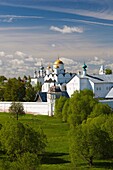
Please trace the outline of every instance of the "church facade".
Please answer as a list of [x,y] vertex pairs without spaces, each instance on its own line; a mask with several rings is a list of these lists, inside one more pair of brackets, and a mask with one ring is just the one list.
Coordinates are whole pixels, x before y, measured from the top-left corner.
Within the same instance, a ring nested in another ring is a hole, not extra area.
[[88,89],[92,90],[95,96],[95,98],[112,99],[113,97],[113,74],[107,75],[109,74],[105,74],[104,66],[101,66],[100,70],[98,75],[93,75],[87,74],[87,66],[84,62],[84,64],[82,68],[82,72],[81,74],[71,73],[66,72],[64,67],[64,63],[59,59],[57,59],[53,64],[53,66],[48,66],[45,70],[42,64],[40,67],[40,69],[37,75],[37,73],[35,70],[34,78],[31,79],[31,83],[33,84],[33,81],[35,85],[37,81],[41,82],[42,86],[42,93],[48,93],[52,87],[55,88],[55,87],[59,87],[61,92],[66,92],[70,98],[72,94],[77,90],[79,91],[84,89]]

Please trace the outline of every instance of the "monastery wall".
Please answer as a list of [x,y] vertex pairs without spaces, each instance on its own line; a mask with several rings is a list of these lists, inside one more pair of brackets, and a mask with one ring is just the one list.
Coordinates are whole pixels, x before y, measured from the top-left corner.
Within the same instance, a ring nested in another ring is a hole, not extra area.
[[[37,115],[49,115],[49,103],[47,102],[22,102],[22,105],[23,103],[25,113]],[[9,110],[9,108],[12,102],[0,102],[0,112],[8,112]]]

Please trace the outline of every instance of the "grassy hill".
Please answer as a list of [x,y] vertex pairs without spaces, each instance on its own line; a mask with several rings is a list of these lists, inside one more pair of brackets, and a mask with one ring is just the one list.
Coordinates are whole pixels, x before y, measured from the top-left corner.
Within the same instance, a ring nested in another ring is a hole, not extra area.
[[[43,159],[41,163],[41,170],[74,170],[71,166],[69,154],[69,139],[68,134],[69,130],[69,126],[67,123],[63,123],[59,120],[53,117],[43,116],[25,115],[19,118],[21,122],[26,123],[33,127],[35,129],[36,129],[40,126],[43,130],[47,137],[48,144],[47,142],[47,144],[45,157]],[[90,168],[83,162],[81,163],[80,168],[76,168],[79,170],[83,170],[87,169],[94,170],[98,170],[113,169],[113,161],[111,160],[105,161],[95,161],[95,167],[91,168]],[[3,124],[6,120],[10,119],[10,117],[8,113],[0,113],[0,123]],[[1,167],[0,170],[2,170]]]
[[[25,115],[26,116],[22,116],[18,119],[22,122],[26,123],[36,129],[40,126],[43,130],[47,137],[48,144],[47,142],[47,144],[45,157],[43,159],[41,163],[42,163],[41,170],[54,170],[58,169],[65,170],[70,168],[70,164],[68,142],[68,132],[69,128],[67,123],[63,123],[59,120],[53,117],[43,116]],[[6,120],[10,119],[10,117],[8,113],[0,113],[0,123],[3,124]]]

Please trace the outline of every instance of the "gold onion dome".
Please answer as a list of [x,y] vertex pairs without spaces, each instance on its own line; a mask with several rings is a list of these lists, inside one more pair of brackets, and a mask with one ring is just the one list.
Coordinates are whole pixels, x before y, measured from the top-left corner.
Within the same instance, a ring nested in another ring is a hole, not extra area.
[[58,59],[54,62],[54,66],[55,65],[63,64],[63,62],[59,59]]

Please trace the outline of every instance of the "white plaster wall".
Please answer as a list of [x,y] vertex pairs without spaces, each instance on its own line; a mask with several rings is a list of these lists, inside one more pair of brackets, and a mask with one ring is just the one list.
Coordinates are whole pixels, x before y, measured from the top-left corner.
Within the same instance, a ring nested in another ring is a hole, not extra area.
[[95,97],[100,97],[104,98],[108,93],[112,87],[113,85],[112,83],[95,83],[94,90]]
[[80,90],[88,89],[92,90],[91,86],[89,82],[89,79],[85,78],[81,78],[80,81]]
[[80,90],[80,80],[78,76],[76,76],[72,79],[70,79],[72,80],[68,82],[66,88],[67,86],[67,92],[70,97],[71,97],[71,95],[75,92],[73,91]]
[[[40,102],[42,103],[38,102],[22,102],[22,103],[24,107],[24,111],[27,113],[33,114],[36,115],[48,115],[49,111],[49,103],[47,102]],[[9,110],[9,108],[12,102],[0,102],[0,112],[8,112]]]

